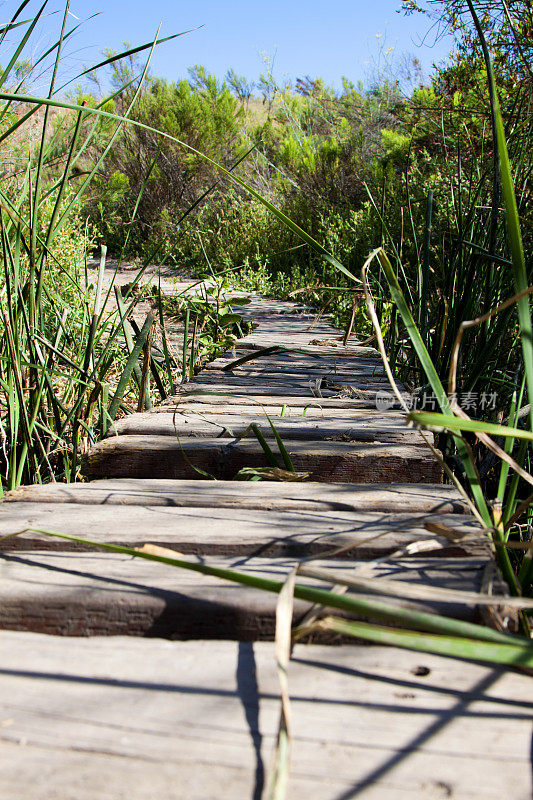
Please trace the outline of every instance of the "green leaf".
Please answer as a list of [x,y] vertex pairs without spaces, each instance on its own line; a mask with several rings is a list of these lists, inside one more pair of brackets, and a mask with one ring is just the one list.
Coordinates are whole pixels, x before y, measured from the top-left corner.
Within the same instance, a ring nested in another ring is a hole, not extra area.
[[339,634],[360,638],[379,644],[390,645],[412,650],[486,662],[493,664],[501,664],[511,667],[533,667],[533,644],[525,639],[521,642],[509,643],[491,643],[450,636],[441,636],[409,630],[402,630],[356,621],[348,621],[333,617],[328,617],[311,627],[333,631]]
[[[377,255],[388,282],[392,298],[398,309],[424,371],[443,413],[454,418],[447,396],[405,299],[389,259],[383,249],[378,249]],[[465,445],[459,437],[454,437],[455,443],[468,477],[476,505],[486,525],[491,526],[493,522],[482,491],[475,466]]]
[[241,321],[241,317],[239,314],[229,313],[228,314],[224,314],[219,317],[219,323],[221,327],[227,327]]
[[[504,201],[506,226],[513,265],[513,274],[516,295],[528,289],[528,276],[526,266],[514,185],[508,151],[503,120],[499,103],[497,88],[491,60],[483,30],[471,0],[467,0],[470,11],[482,46],[488,78],[493,124],[495,128],[499,159],[502,191]],[[531,316],[529,296],[523,296],[516,302],[521,333],[521,342],[529,403],[531,407],[529,418],[532,431],[533,429],[533,326]]]
[[144,324],[139,334],[135,340],[134,346],[129,356],[114,393],[113,399],[108,410],[108,415],[110,420],[114,420],[117,413],[131,375],[136,365],[145,342],[150,332],[156,313],[155,311],[151,311],[147,316]]
[[257,424],[253,423],[250,425],[250,429],[254,434],[262,448],[269,463],[270,467],[278,468],[279,466],[277,459],[275,455],[271,449],[262,433]]
[[[437,633],[474,639],[480,641],[519,645],[524,641],[520,636],[505,633],[473,623],[444,617],[438,614],[400,607],[396,604],[352,594],[338,594],[331,590],[296,584],[294,590],[294,597],[325,606],[344,610],[371,618],[398,623]],[[157,555],[129,547],[107,543],[98,542],[88,539],[35,527],[25,529],[110,552],[114,552],[158,562],[225,580],[278,594],[284,586],[283,582],[232,569],[211,566],[204,563],[193,562],[183,559]]]
[[468,431],[476,433],[485,433],[492,436],[509,437],[533,441],[533,432],[528,430],[505,426],[487,422],[474,420],[466,420],[459,417],[429,412],[419,411],[414,411],[409,414],[407,418],[410,421],[423,426],[448,430],[459,430]]
[[286,469],[291,472],[296,472],[289,454],[284,444],[282,439],[273,422],[269,415],[265,413],[272,430]]

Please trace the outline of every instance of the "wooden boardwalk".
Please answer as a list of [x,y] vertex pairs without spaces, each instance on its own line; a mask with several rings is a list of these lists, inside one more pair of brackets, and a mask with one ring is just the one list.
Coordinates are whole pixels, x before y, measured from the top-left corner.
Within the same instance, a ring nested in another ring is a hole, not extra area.
[[[280,708],[272,643],[275,623],[275,595],[118,554],[84,549],[29,529],[45,529],[121,545],[140,546],[148,542],[179,551],[187,557],[282,580],[302,558],[328,570],[446,588],[477,591],[490,585],[502,592],[488,543],[454,488],[443,484],[440,468],[417,432],[406,428],[398,410],[376,408],[376,392],[388,390],[378,354],[369,346],[343,346],[341,332],[285,303],[258,301],[246,310],[259,322],[258,328],[205,370],[163,406],[125,418],[86,454],[84,470],[91,483],[23,487],[8,494],[0,506],[0,536],[26,531],[0,543],[1,760],[0,797],[32,800],[260,798]],[[326,800],[401,798],[525,798],[531,796],[529,677],[440,657],[356,644],[331,645],[317,643],[296,646],[288,675],[295,717],[294,757],[289,798]],[[249,425],[258,424],[274,453],[278,452],[265,412],[273,419],[297,471],[310,475],[305,482],[232,481],[240,469],[270,466]],[[402,605],[480,622],[480,608],[452,602],[442,594],[435,600],[403,600]],[[309,602],[295,602],[295,623],[310,610]],[[301,577],[301,584],[320,585],[314,578]],[[258,358],[242,358],[282,345]]]

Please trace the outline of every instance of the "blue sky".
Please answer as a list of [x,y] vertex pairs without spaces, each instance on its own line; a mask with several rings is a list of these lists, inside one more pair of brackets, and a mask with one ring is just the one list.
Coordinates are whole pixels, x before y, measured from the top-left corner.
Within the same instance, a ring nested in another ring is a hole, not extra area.
[[[172,80],[186,76],[188,67],[196,63],[204,64],[208,70],[222,77],[230,66],[253,81],[263,69],[262,53],[274,58],[274,73],[278,81],[299,76],[323,77],[329,85],[340,86],[342,74],[354,81],[370,80],[382,53],[393,47],[389,58],[412,52],[422,63],[426,77],[430,72],[432,62],[441,60],[449,51],[448,41],[435,42],[435,35],[427,32],[430,24],[425,17],[414,15],[407,18],[397,12],[400,0],[284,0],[271,0],[267,3],[239,0],[200,0],[184,2],[177,0],[153,0],[141,3],[137,0],[71,0],[71,12],[81,20],[93,13],[101,12],[97,18],[86,23],[67,48],[70,70],[98,60],[104,47],[122,49],[123,41],[138,44],[151,40],[160,22],[162,36],[194,28],[198,29],[172,42],[161,45],[152,62],[152,72]],[[5,1],[1,6],[5,18],[14,5]],[[43,29],[42,40],[46,45],[47,35]],[[57,14],[54,25],[59,25],[60,19]],[[50,18],[43,27],[50,28]]]

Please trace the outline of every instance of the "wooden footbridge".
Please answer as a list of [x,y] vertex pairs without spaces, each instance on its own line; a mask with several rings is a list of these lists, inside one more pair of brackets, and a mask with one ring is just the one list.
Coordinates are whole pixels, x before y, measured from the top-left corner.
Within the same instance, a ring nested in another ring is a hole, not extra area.
[[[148,542],[212,564],[282,579],[304,558],[322,569],[395,580],[463,591],[502,591],[489,546],[455,489],[443,483],[439,465],[416,431],[406,428],[398,410],[376,408],[375,393],[388,388],[375,348],[343,343],[339,330],[298,311],[294,304],[259,301],[250,310],[259,326],[229,353],[211,364],[175,397],[151,411],[126,417],[87,453],[83,468],[90,483],[22,487],[8,494],[0,507],[0,536],[26,531],[2,542],[0,565],[0,798],[19,800],[210,800],[260,800],[277,731],[279,691],[272,641],[275,625],[276,595],[119,554],[85,549],[34,530],[53,530],[98,541],[138,547]],[[316,641],[295,646],[288,673],[293,717],[293,757],[288,797],[292,800],[412,800],[426,798],[525,800],[531,796],[531,677],[473,663],[365,644]],[[258,424],[275,455],[280,455],[265,414],[269,413],[297,472],[309,474],[307,481],[232,481],[239,470],[273,468],[249,425]],[[402,601],[409,606],[480,622],[481,610],[474,605],[454,604],[435,591],[433,599]],[[310,610],[309,602],[295,601],[295,623]],[[439,527],[456,532],[453,541],[438,538]],[[301,577],[298,582],[318,586],[315,578]]]

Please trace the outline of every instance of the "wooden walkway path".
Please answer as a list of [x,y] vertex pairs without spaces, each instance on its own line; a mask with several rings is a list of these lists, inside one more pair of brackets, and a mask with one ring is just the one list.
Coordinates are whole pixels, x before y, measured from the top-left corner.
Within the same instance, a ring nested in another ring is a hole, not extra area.
[[[377,582],[384,577],[437,587],[476,591],[492,582],[502,592],[488,545],[454,488],[442,484],[440,468],[416,431],[406,429],[398,410],[377,410],[375,393],[388,387],[375,349],[341,342],[340,331],[297,311],[295,304],[258,301],[247,310],[260,325],[228,354],[214,362],[165,405],[124,419],[88,452],[83,468],[91,483],[23,487],[8,494],[0,507],[0,536],[26,531],[1,543],[0,580],[0,739],[0,797],[39,800],[260,798],[280,710],[272,643],[275,621],[275,595],[117,554],[88,551],[28,529],[41,528],[132,547],[150,542],[211,563],[282,580],[301,558],[310,558],[323,569],[358,574],[364,564]],[[401,798],[490,798],[522,800],[531,796],[529,677],[439,657],[355,644],[332,647],[318,642],[296,646],[288,675],[295,716],[294,756],[289,798],[327,800]],[[310,474],[305,482],[249,482],[231,480],[240,469],[270,466],[249,425],[258,424],[274,452],[278,451],[264,411],[272,417],[297,471]],[[404,605],[480,622],[479,608],[441,600],[404,601]],[[281,344],[285,348],[230,366],[238,359]],[[308,602],[295,602],[295,623],[310,609]],[[456,532],[454,542],[438,537],[439,525]],[[312,577],[299,582],[320,585]]]

